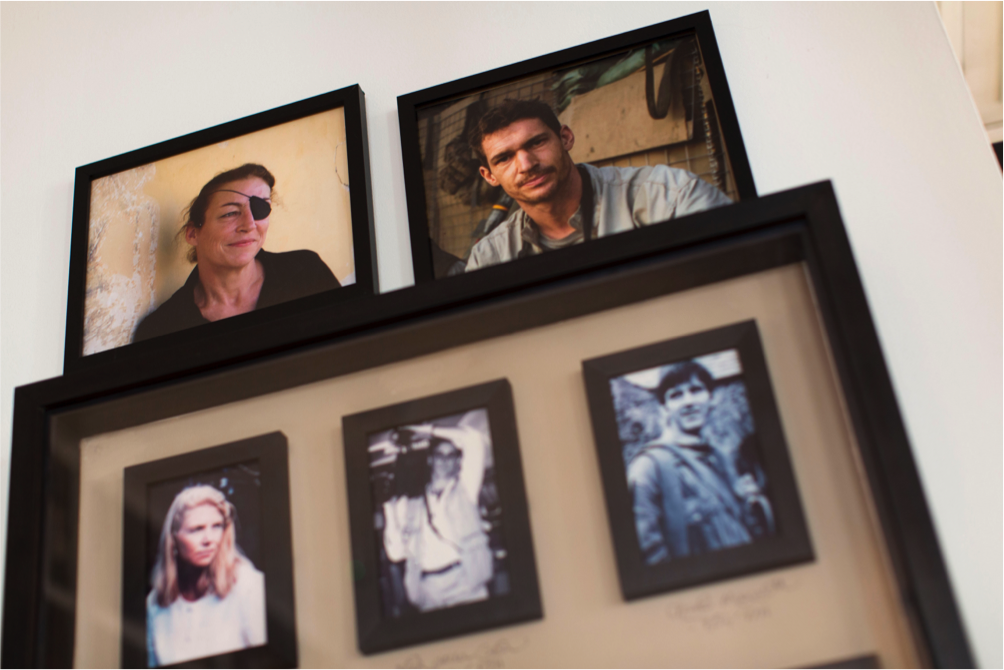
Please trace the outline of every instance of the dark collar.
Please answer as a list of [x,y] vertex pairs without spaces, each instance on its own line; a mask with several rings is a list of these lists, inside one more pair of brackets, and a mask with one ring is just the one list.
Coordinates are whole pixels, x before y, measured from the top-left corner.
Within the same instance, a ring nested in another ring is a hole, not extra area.
[[[195,287],[199,281],[198,264],[196,264],[186,281],[183,287],[185,289],[194,292]],[[256,255],[255,260],[262,262],[263,266],[267,268],[273,254],[262,249]]]

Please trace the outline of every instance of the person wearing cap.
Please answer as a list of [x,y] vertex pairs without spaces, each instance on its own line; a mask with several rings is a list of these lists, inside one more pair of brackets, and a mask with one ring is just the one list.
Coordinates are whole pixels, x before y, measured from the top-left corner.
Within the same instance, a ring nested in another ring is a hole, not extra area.
[[187,209],[186,221],[180,232],[190,247],[188,260],[197,264],[182,287],[140,322],[133,336],[135,342],[227,318],[316,293],[341,287],[337,278],[315,252],[307,250],[273,253],[262,249],[268,231],[275,178],[263,165],[249,163],[217,175],[206,184]]
[[395,563],[404,562],[404,585],[408,600],[422,612],[488,599],[489,595],[487,584],[492,579],[494,568],[488,537],[484,530],[478,504],[484,474],[486,445],[479,432],[471,427],[436,427],[429,429],[430,438],[426,461],[428,478],[420,495],[413,496],[403,492],[384,504],[384,547],[389,560]]
[[519,206],[500,224],[474,245],[467,261],[467,271],[571,246],[589,240],[676,218],[731,203],[726,195],[691,172],[662,165],[624,168],[575,164],[569,153],[574,146],[575,137],[570,127],[561,124],[551,108],[541,100],[507,100],[486,111],[468,133],[468,144],[480,162],[479,174],[493,187],[501,187]]
[[660,438],[643,448],[628,464],[627,476],[640,548],[646,563],[652,564],[747,544],[774,532],[772,511],[763,490],[764,481],[751,471],[740,472],[727,456],[709,444],[702,433],[711,408],[713,381],[707,370],[696,361],[686,361],[664,367],[659,385],[652,391],[667,412],[666,430]]

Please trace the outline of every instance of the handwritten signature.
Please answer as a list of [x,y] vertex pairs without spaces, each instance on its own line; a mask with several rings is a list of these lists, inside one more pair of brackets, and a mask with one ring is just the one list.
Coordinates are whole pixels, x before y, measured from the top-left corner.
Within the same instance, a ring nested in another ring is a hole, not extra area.
[[505,656],[519,653],[528,646],[528,641],[524,639],[515,642],[507,638],[500,638],[493,641],[482,643],[470,650],[456,649],[426,657],[419,653],[412,653],[405,657],[396,667],[401,668],[431,669],[438,668],[475,668],[484,669],[505,667]]
[[706,593],[691,599],[675,602],[668,607],[667,616],[671,619],[712,631],[772,617],[771,605],[774,598],[782,593],[798,589],[798,580],[791,577],[778,575],[742,588],[733,588],[717,593]]

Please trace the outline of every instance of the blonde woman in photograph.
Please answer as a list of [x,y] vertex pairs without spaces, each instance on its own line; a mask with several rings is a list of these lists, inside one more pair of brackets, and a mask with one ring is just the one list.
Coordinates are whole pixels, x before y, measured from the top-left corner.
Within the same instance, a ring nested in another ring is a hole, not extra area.
[[174,664],[262,645],[267,642],[266,627],[264,576],[240,550],[235,539],[235,508],[219,490],[206,484],[184,488],[175,498],[165,518],[159,544],[158,558],[152,576],[153,587],[147,599],[147,636],[148,666],[153,667]]

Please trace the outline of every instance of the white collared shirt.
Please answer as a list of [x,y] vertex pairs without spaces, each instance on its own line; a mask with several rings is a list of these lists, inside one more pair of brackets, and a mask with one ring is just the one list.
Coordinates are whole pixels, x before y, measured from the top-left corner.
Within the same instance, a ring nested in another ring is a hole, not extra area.
[[212,592],[195,601],[189,601],[180,596],[165,608],[157,604],[155,590],[147,597],[147,631],[148,665],[154,667],[179,663],[266,644],[266,605],[263,573],[256,569],[248,559],[242,558],[237,568],[237,580],[228,595],[222,599]]
[[[425,572],[436,572],[460,560],[459,537],[446,508],[451,497],[462,494],[476,510],[483,480],[487,445],[479,440],[468,446],[462,441],[455,446],[463,452],[459,475],[450,482],[438,496],[427,491],[424,496],[424,504],[410,505],[408,497],[400,496],[384,502],[383,511],[385,525],[383,535],[385,550],[390,561],[399,562],[408,558],[418,561],[420,569]],[[422,515],[414,514],[420,506]]]
[[[421,528],[423,548],[421,559],[421,567],[423,571],[430,572],[441,570],[460,560],[459,540],[453,527],[453,522],[446,510],[446,501],[458,484],[456,480],[452,480],[439,495],[427,491],[425,498],[428,516],[423,522]],[[432,524],[428,523],[431,517]]]

